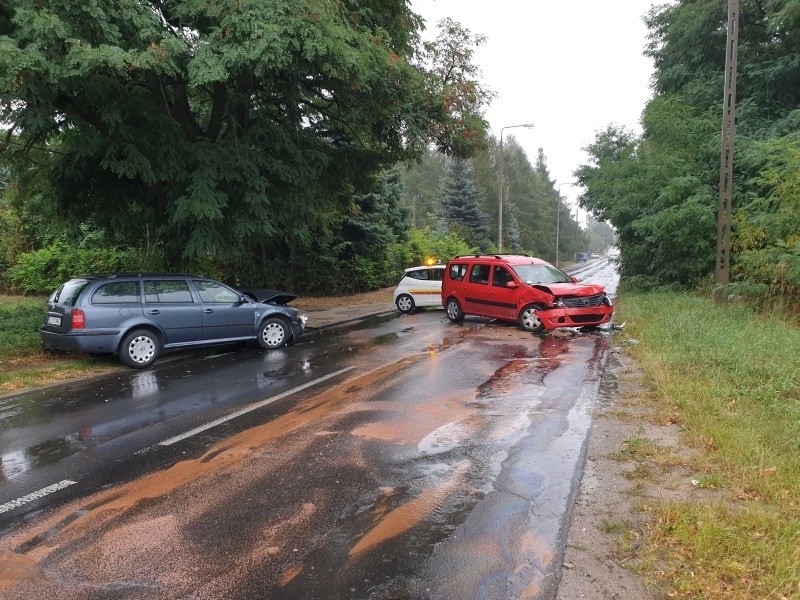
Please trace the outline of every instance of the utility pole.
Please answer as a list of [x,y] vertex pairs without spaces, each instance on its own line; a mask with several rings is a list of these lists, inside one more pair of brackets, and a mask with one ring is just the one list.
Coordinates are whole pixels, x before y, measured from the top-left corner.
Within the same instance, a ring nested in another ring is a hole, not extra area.
[[739,0],[728,0],[728,15],[722,129],[718,216],[717,249],[715,277],[716,284],[729,284],[732,216],[734,146],[736,107],[736,97],[738,40]]

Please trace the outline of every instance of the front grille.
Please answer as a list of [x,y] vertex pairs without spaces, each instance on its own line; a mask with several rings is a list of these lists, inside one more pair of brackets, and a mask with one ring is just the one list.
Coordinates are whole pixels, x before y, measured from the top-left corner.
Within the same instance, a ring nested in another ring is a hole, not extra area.
[[602,321],[605,315],[573,315],[569,317],[573,322],[578,323],[596,323]]
[[597,307],[602,305],[604,294],[600,293],[592,296],[580,297],[566,297],[562,298],[562,301],[565,306],[569,308],[578,308]]

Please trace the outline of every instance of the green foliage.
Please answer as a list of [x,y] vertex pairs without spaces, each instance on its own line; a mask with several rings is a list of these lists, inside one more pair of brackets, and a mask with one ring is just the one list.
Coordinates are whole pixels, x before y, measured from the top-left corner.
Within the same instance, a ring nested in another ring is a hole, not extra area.
[[468,160],[462,159],[453,159],[448,163],[446,176],[441,193],[440,204],[440,215],[449,232],[457,235],[485,252],[489,246],[489,233],[485,216],[481,208],[481,195],[476,185],[472,168]]
[[485,145],[488,124],[483,117],[483,107],[490,103],[495,94],[480,83],[480,69],[472,62],[476,49],[486,41],[485,36],[473,34],[448,17],[438,22],[439,34],[435,41],[424,45],[423,59],[430,67],[428,71],[428,84],[440,100],[441,114],[431,124],[431,136],[440,152],[462,158],[470,156]]
[[719,123],[697,114],[690,107],[676,99],[657,98],[650,102],[644,113],[645,136],[639,141],[627,131],[610,127],[597,135],[595,142],[587,148],[593,163],[580,167],[575,175],[588,190],[581,198],[581,204],[615,226],[622,254],[621,271],[627,277],[638,277],[640,282],[649,281],[656,285],[692,285],[714,269],[716,242],[716,197],[713,153],[706,147]]
[[456,234],[450,233],[438,237],[430,227],[425,228],[412,230],[409,235],[408,245],[410,258],[405,267],[423,265],[427,259],[431,259],[444,263],[455,256],[478,252],[476,248],[470,245]]
[[402,203],[410,211],[411,227],[420,228],[427,226],[435,226],[438,220],[435,215],[438,201],[438,196],[444,176],[446,165],[446,158],[443,154],[429,150],[418,161],[407,167],[403,174],[403,190]]
[[752,189],[750,201],[737,212],[735,218],[737,235],[735,243],[736,261],[733,273],[747,286],[759,286],[739,289],[752,292],[761,289],[763,295],[797,299],[800,295],[800,135],[795,135],[778,138],[756,145],[754,154],[759,160],[758,176],[752,181]]
[[12,288],[26,294],[49,294],[65,281],[83,275],[138,271],[158,271],[164,268],[164,256],[155,251],[145,251],[136,249],[118,250],[105,248],[87,249],[73,247],[59,242],[37,251],[21,254],[17,263],[7,271]]
[[25,299],[17,299],[3,298],[0,302],[0,330],[3,334],[0,338],[0,358],[24,356],[37,353],[40,345],[40,339],[38,329],[42,324],[45,307],[45,303],[41,298]]
[[[113,245],[141,247],[143,230],[163,249],[172,267],[181,268],[212,256],[230,259],[266,244],[309,244],[322,220],[349,207],[352,196],[368,190],[371,175],[385,165],[418,156],[435,137],[441,149],[461,156],[474,150],[486,136],[481,104],[492,98],[476,80],[470,52],[481,40],[448,20],[435,44],[418,49],[418,20],[402,0],[298,3],[281,0],[229,3],[182,0],[175,2],[18,0],[11,24],[4,22],[9,6],[0,4],[0,26],[7,35],[0,37],[0,121],[10,123],[24,144],[14,163],[15,178],[21,178],[33,147],[54,151],[41,173],[49,188],[41,201],[72,224],[92,220],[100,230],[113,233]],[[454,43],[464,43],[458,58],[445,52]]]
[[[601,132],[588,150],[593,160],[575,173],[588,188],[582,204],[613,224],[620,237],[622,271],[626,277],[654,286],[690,285],[702,281],[713,271],[716,257],[716,211],[719,181],[720,121],[727,14],[725,3],[702,0],[683,0],[654,7],[649,14],[650,41],[646,53],[655,61],[654,96],[643,113],[643,135],[639,138],[613,127]],[[742,0],[740,13],[735,170],[733,183],[735,220],[731,274],[736,282],[730,292],[772,298],[780,296],[792,304],[798,290],[798,139],[796,133],[800,124],[800,4],[797,0]]]

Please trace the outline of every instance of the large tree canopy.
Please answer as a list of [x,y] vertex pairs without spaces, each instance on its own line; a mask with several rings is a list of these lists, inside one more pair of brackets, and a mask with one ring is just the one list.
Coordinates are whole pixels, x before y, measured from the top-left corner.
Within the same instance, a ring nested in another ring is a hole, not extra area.
[[479,88],[462,60],[458,85],[440,75],[445,54],[432,51],[464,32],[450,24],[436,44],[421,51],[418,38],[419,19],[409,11],[406,0],[36,0],[18,0],[12,21],[0,34],[0,121],[13,125],[8,137],[23,140],[26,148],[45,147],[53,150],[50,180],[62,213],[93,219],[129,243],[146,228],[168,248],[169,255],[185,259],[234,252],[257,240],[302,240],[311,237],[313,216],[367,186],[380,166],[418,155],[432,137],[446,150],[467,153],[484,138],[485,122],[480,115]]
[[[721,126],[726,34],[726,0],[679,0],[654,7],[647,18],[651,39],[646,51],[657,67],[653,79],[655,95],[642,114],[643,135],[636,137],[613,126],[597,134],[595,142],[587,148],[591,160],[575,173],[587,189],[581,203],[615,226],[621,244],[623,273],[657,284],[689,284],[714,272]],[[800,0],[741,0],[740,10],[734,198],[735,221],[731,272],[738,287],[791,296],[800,290],[800,240],[792,214],[798,207],[800,132]]]

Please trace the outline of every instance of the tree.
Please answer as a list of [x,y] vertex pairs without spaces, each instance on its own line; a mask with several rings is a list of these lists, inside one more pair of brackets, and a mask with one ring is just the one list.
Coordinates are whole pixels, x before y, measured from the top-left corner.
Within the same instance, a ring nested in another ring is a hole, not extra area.
[[439,190],[441,189],[446,167],[446,158],[443,154],[429,149],[419,161],[408,166],[403,175],[403,205],[407,207],[411,214],[411,226],[417,228],[422,228],[426,226],[435,226],[434,222]]
[[436,54],[430,72],[418,63],[418,19],[409,11],[405,0],[320,0],[312,5],[284,0],[253,2],[46,0],[18,0],[8,36],[0,37],[0,117],[30,146],[57,147],[61,152],[47,174],[60,212],[80,219],[90,214],[98,224],[134,245],[141,243],[141,232],[146,224],[167,250],[174,264],[243,252],[267,240],[291,244],[310,244],[318,215],[345,208],[353,192],[369,188],[371,176],[384,165],[417,156],[433,136],[442,148],[467,153],[467,140],[481,139],[485,123],[475,114],[485,96],[470,75],[469,59],[459,55],[460,80],[440,79]]
[[481,196],[476,186],[472,168],[468,160],[455,158],[449,161],[446,177],[441,194],[440,209],[441,217],[447,225],[449,232],[455,233],[472,245],[476,246],[483,251],[487,250],[489,246],[489,233],[485,216],[481,209]]
[[[659,285],[690,284],[714,271],[716,230],[716,199],[718,194],[720,130],[725,54],[725,3],[721,1],[683,0],[653,8],[647,19],[651,37],[646,52],[655,62],[654,95],[642,115],[643,134],[638,138],[613,126],[600,133],[588,150],[593,160],[575,173],[588,190],[581,198],[582,205],[613,225],[619,236],[623,273]],[[742,0],[740,8],[736,169],[733,182],[735,218],[731,272],[745,289],[764,288],[790,297],[796,270],[792,214],[796,184],[796,132],[800,124],[800,4],[795,0]]]
[[473,63],[474,51],[487,40],[483,35],[475,35],[450,18],[445,18],[438,23],[439,33],[435,41],[424,44],[423,58],[429,69],[429,81],[435,94],[443,100],[439,107],[444,109],[433,123],[432,137],[441,152],[463,158],[471,156],[475,151],[484,147],[486,139],[485,134],[488,127],[483,115],[484,107],[490,103],[495,94],[480,83],[480,69]]

